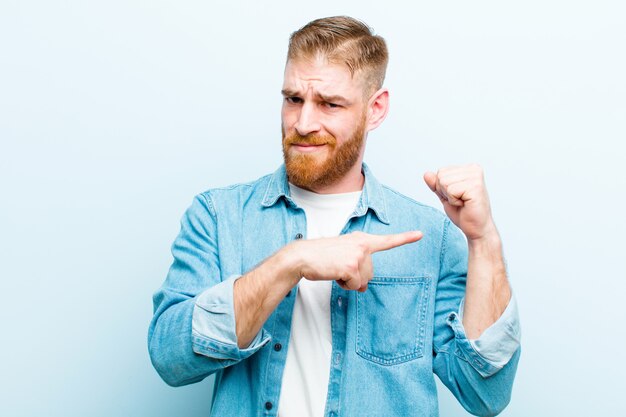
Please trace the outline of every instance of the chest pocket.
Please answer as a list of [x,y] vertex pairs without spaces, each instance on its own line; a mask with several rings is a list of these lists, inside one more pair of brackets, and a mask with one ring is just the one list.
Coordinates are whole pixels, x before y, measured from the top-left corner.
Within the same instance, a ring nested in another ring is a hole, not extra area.
[[406,278],[383,278],[375,277],[369,282],[367,291],[363,293],[357,293],[357,330],[356,351],[358,355],[370,361],[384,365],[394,365],[415,359],[423,356],[430,280],[426,276]]

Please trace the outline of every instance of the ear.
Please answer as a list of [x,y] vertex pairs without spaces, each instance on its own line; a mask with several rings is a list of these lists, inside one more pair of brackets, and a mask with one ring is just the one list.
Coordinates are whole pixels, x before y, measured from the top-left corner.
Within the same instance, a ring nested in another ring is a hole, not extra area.
[[377,128],[385,119],[389,108],[389,91],[385,88],[381,88],[372,95],[368,102],[367,113],[367,125],[366,129],[368,132]]

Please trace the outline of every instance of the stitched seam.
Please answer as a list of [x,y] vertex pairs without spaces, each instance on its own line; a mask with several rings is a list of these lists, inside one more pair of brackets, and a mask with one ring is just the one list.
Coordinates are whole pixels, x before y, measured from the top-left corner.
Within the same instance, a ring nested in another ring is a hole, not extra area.
[[370,280],[368,284],[375,285],[392,285],[396,284],[403,285],[409,285],[416,282],[422,282],[431,278],[429,274],[423,274],[421,275],[412,275],[404,277],[399,276],[395,276],[377,275]]
[[[447,238],[448,226],[450,222],[446,217],[444,222],[440,247],[439,269],[438,273],[437,284],[440,281],[444,255],[447,243]],[[437,347],[435,342],[435,338],[433,336],[433,349],[437,352],[441,352],[446,353],[448,349],[441,349]],[[436,289],[435,292],[436,295]],[[436,301],[435,304],[436,306]]]
[[215,207],[213,203],[212,198],[210,195],[210,191],[203,192],[205,193],[200,194],[203,198],[206,203],[208,208],[211,215],[215,218],[217,217],[216,214]]
[[[273,185],[274,179],[273,175],[270,179],[265,191],[265,192],[262,200],[264,204],[268,198],[268,196]],[[265,178],[264,176],[263,178]]]
[[213,239],[215,243],[215,249],[217,256],[218,263],[217,270],[221,272],[219,278],[222,283],[223,279],[221,271],[221,251],[219,250],[218,221],[217,211],[216,210],[211,193],[208,191],[202,194],[201,194],[205,200],[209,209],[209,211],[212,216],[215,223],[215,235]]
[[449,228],[450,221],[447,219],[445,219],[444,224],[442,235],[442,236],[439,265],[439,280],[441,277],[441,273],[443,262],[444,255],[447,248],[448,226]]

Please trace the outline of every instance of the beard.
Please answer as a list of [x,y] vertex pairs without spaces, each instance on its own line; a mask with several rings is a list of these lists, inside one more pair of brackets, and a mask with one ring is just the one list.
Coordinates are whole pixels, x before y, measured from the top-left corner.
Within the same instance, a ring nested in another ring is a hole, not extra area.
[[[318,135],[302,136],[296,133],[286,136],[283,128],[282,135],[283,155],[288,178],[291,183],[301,188],[312,190],[326,187],[335,183],[345,176],[358,161],[365,141],[365,114],[350,137],[345,143],[338,145],[335,137],[331,135]],[[327,156],[318,155],[322,152],[300,153],[290,149],[292,144],[326,145]]]

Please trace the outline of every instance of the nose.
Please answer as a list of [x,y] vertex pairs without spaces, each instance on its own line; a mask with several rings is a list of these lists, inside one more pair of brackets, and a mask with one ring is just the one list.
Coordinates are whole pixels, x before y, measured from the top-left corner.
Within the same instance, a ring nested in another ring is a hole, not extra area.
[[299,135],[304,136],[320,131],[321,125],[314,103],[306,102],[301,106],[299,116],[294,126],[294,127]]

